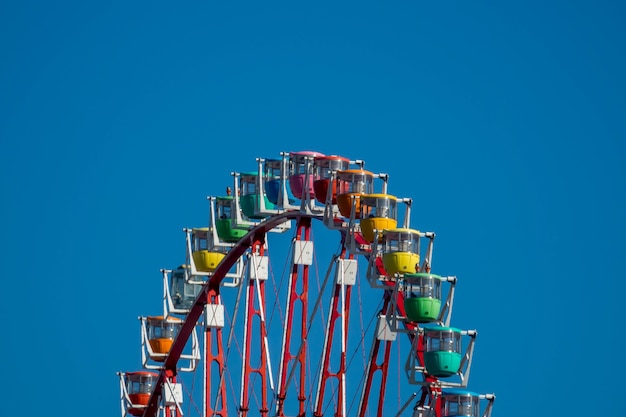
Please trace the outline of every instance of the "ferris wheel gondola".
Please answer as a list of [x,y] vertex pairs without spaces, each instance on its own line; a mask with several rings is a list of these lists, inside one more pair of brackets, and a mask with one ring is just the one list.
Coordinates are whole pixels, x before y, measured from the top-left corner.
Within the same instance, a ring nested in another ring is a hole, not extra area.
[[121,404],[122,416],[132,415],[133,416],[142,416],[147,406],[157,380],[158,380],[158,374],[154,372],[137,371],[135,372],[118,372],[120,382]]

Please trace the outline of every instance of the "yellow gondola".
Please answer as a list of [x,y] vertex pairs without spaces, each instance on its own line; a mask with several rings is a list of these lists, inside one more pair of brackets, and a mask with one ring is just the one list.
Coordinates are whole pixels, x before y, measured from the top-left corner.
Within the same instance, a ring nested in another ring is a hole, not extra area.
[[213,250],[209,250],[208,243],[208,238],[209,228],[192,228],[192,256],[196,270],[202,272],[213,272],[226,255],[224,252]]
[[399,228],[383,231],[383,263],[386,273],[390,277],[397,273],[399,274],[414,273],[418,271],[420,259],[420,232],[416,230],[405,228]]

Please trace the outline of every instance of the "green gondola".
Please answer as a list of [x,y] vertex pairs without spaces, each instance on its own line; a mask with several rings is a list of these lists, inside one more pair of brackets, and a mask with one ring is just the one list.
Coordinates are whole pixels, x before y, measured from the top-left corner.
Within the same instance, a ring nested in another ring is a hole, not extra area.
[[457,328],[438,326],[424,328],[424,337],[426,346],[426,350],[424,354],[424,364],[428,374],[438,377],[448,377],[457,374],[460,369],[462,360],[461,345],[461,330]]
[[402,285],[402,289],[405,299],[404,304],[406,312],[406,316],[410,321],[420,323],[426,323],[433,322],[438,320],[442,304],[441,297],[441,286],[442,278],[436,275],[427,273],[411,273],[404,275],[404,281]]
[[262,219],[268,216],[266,215],[259,215],[257,214],[259,206],[259,198],[264,198],[265,209],[270,210],[274,210],[278,207],[271,202],[266,195],[260,196],[257,185],[257,181],[258,173],[252,172],[240,173],[240,186],[241,190],[240,199],[241,210],[245,216],[251,219]]
[[232,216],[235,216],[232,209],[233,205],[233,196],[223,196],[221,197],[216,197],[217,213],[217,219],[215,219],[215,224],[218,236],[220,240],[229,243],[235,243],[248,233],[248,228],[233,228]]

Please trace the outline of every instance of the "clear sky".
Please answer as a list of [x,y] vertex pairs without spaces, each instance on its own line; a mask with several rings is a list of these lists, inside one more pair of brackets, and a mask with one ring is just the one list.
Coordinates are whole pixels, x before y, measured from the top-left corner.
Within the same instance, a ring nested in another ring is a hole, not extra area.
[[66,1],[22,1],[0,3],[0,256],[4,280],[0,312],[6,323],[0,351],[3,356],[3,415],[87,415],[97,417],[119,415],[117,371],[140,369],[138,316],[159,313],[161,292],[159,268],[174,268],[185,260],[183,227],[207,225],[207,195],[220,195],[231,181],[230,172],[254,170],[256,157],[277,157],[280,151],[312,150],[366,160],[366,168],[390,174],[390,193],[414,199],[412,227],[437,232],[434,272],[460,277],[453,325],[478,329],[477,351],[469,389],[497,394],[493,416],[614,415],[626,369],[622,339],[626,195],[625,139],[626,133],[626,7],[623,2],[562,0],[513,2],[461,1],[262,2]]

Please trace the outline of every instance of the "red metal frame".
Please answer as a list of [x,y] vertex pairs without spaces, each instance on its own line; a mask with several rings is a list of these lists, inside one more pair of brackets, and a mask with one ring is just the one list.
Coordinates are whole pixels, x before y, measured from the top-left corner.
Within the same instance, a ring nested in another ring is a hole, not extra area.
[[[322,358],[321,372],[318,384],[314,414],[312,414],[316,417],[324,416],[324,398],[328,384],[330,378],[336,378],[338,383],[338,394],[334,416],[339,417],[343,417],[343,409],[342,405],[345,400],[345,394],[342,383],[346,370],[346,356],[345,351],[341,350],[338,369],[335,373],[330,370],[330,358],[333,346],[336,320],[342,316],[340,309],[342,285],[336,282],[331,301],[330,312],[325,333],[324,350]],[[350,298],[352,285],[345,286],[345,297],[344,314],[342,318],[345,331],[341,336],[340,345],[346,347],[346,342],[345,338],[347,334],[349,314]],[[338,259],[346,259],[346,251],[345,245]],[[350,254],[349,259],[354,257]]]
[[[177,405],[174,412],[173,407],[166,407],[164,411],[164,413],[165,417],[175,417],[182,416],[182,411]],[[169,383],[174,384],[176,383],[176,375],[172,372],[167,370],[166,375],[166,381],[169,381]]]
[[[216,327],[206,327],[204,364],[205,368],[205,408],[207,416],[211,416],[228,417],[226,397],[226,388],[224,378],[225,361],[222,337],[222,328]],[[217,365],[220,377],[220,383],[215,389],[215,395],[213,389],[211,382],[212,370],[212,364]],[[207,300],[207,304],[220,305],[220,299],[215,289],[208,290]]]
[[[388,366],[391,349],[391,341],[384,341],[384,353],[382,361],[377,363],[380,351],[381,340],[374,338],[373,344],[366,370],[366,378],[364,384],[361,400],[359,405],[358,416],[364,417],[369,404],[369,400],[375,374],[378,370],[382,372],[378,402],[377,417],[381,417],[383,412],[382,407],[384,401],[385,389],[385,382],[387,378]],[[386,315],[390,305],[390,291],[385,291],[383,306],[381,310],[381,314]]]
[[[279,376],[277,391],[277,416],[284,417],[284,406],[287,398],[288,380],[287,376],[290,363],[293,372],[298,372],[299,385],[298,390],[298,416],[304,416],[307,396],[305,379],[306,373],[307,330],[308,326],[307,318],[308,306],[309,265],[300,265],[294,263],[291,271],[287,304],[285,328],[283,335]],[[301,217],[298,221],[297,226],[296,241],[309,241],[311,233],[311,218]],[[300,319],[300,336],[301,345],[296,353],[292,353],[292,329],[294,321]],[[298,300],[301,304],[299,315],[296,311],[295,304]],[[301,292],[297,292],[298,281],[301,276]]]
[[[268,364],[266,355],[267,347],[267,329],[265,321],[262,317],[262,313],[261,309],[265,310],[265,280],[248,279],[247,285],[248,285],[246,301],[246,316],[244,324],[245,329],[243,358],[242,379],[242,387],[239,411],[241,416],[245,417],[250,409],[250,404],[249,391],[251,387],[251,379],[254,373],[259,375],[261,387],[261,407],[259,410],[261,416],[265,417],[269,411],[267,400],[268,396],[267,382],[268,374]],[[256,240],[252,246],[253,252],[263,256],[264,254],[264,247],[263,242]],[[258,340],[254,340],[255,351],[259,354],[260,365],[255,368],[252,363],[253,343],[254,336],[258,336]],[[253,334],[253,329],[256,316],[258,326],[256,334]],[[254,307],[257,292],[259,295],[259,299],[257,299],[258,307]]]

